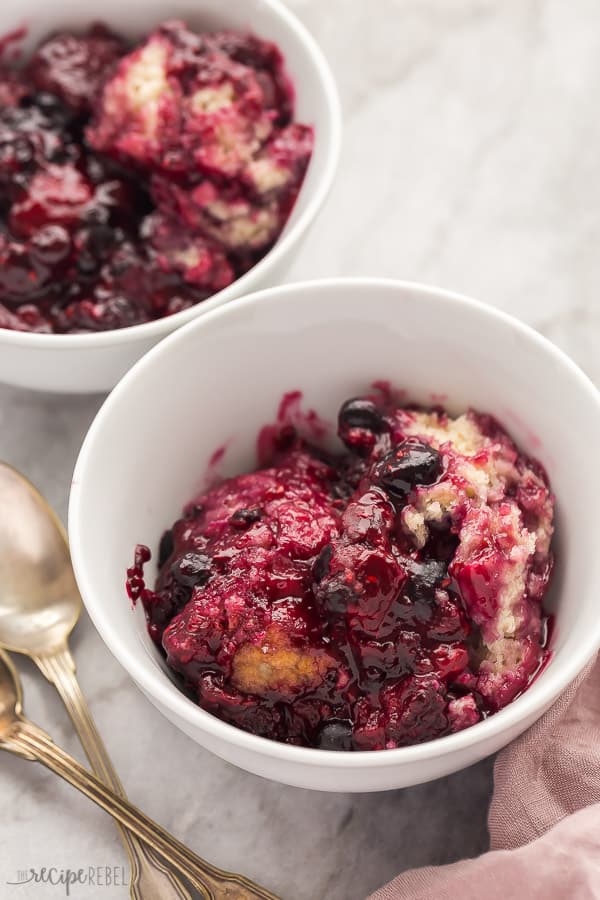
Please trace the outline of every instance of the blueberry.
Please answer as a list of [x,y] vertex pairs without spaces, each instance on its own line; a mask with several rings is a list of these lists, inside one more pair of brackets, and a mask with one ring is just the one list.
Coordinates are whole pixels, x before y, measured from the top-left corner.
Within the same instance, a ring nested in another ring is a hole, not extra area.
[[329,565],[333,552],[333,548],[331,544],[327,544],[320,552],[313,566],[313,577],[316,582],[320,582],[327,574],[329,570]]
[[77,260],[77,266],[80,273],[85,276],[93,275],[99,270],[113,246],[123,241],[124,237],[121,231],[112,229],[109,225],[96,223],[90,225],[78,234],[82,244]]
[[124,236],[119,234],[113,228],[104,224],[95,224],[90,227],[86,242],[89,252],[98,257],[102,257],[106,255],[116,241]]
[[55,94],[45,91],[40,91],[31,96],[31,104],[46,110],[52,110],[61,106],[61,102]]
[[434,599],[435,591],[438,586],[447,576],[447,568],[445,563],[435,560],[425,560],[418,562],[412,560],[404,565],[408,571],[410,578],[407,589],[409,595],[415,600],[425,602],[430,602]]
[[434,483],[439,476],[442,468],[440,453],[428,444],[414,441],[404,441],[378,461],[374,469],[374,478],[393,499],[403,500],[415,485],[424,485]]
[[343,581],[343,573],[324,578],[316,590],[316,595],[319,601],[328,613],[336,615],[343,615],[347,612],[349,604],[355,599],[355,594],[351,587]]
[[162,535],[159,546],[158,567],[161,568],[174,551],[174,544],[173,535],[171,530],[166,530]]
[[88,154],[86,160],[86,172],[88,176],[95,184],[105,180],[108,176],[108,167],[112,164],[108,161],[100,158],[91,154]]
[[79,273],[84,276],[89,276],[95,274],[98,270],[100,266],[99,260],[85,249],[79,253],[76,264]]
[[384,426],[383,418],[374,403],[370,400],[362,398],[352,398],[345,402],[339,411],[338,420],[339,431],[344,432],[350,429],[359,428],[378,434],[383,430]]
[[252,508],[242,508],[233,513],[229,521],[234,527],[243,528],[260,521],[262,515],[261,510],[257,507]]
[[211,572],[211,560],[207,555],[189,552],[174,562],[171,568],[173,576],[177,583],[183,586],[192,588],[207,581]]
[[319,734],[317,746],[321,749],[332,751],[347,751],[353,749],[352,733],[352,724],[348,721],[331,719],[322,726]]
[[56,95],[49,92],[42,91],[35,94],[30,98],[30,105],[39,108],[50,119],[58,125],[63,126],[71,117],[70,112]]

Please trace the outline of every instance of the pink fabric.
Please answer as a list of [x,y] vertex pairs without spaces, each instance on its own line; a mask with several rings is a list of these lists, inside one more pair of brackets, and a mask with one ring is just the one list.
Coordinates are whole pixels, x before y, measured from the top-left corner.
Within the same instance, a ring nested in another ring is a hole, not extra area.
[[372,895],[371,900],[482,900],[520,900],[600,899],[600,656],[564,693],[555,704],[529,731],[499,754],[494,771],[494,792],[489,815],[491,850],[480,857],[437,868],[430,867],[406,872]]

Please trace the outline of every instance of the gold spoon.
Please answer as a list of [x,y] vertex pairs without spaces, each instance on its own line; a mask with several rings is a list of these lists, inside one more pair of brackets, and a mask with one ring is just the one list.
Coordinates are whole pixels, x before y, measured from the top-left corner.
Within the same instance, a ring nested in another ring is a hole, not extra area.
[[22,708],[22,692],[17,672],[6,653],[0,649],[0,748],[28,760],[39,761],[90,798],[180,871],[185,872],[201,891],[206,900],[279,900],[276,896],[242,876],[220,870],[203,860],[125,799],[120,797],[54,743],[49,735],[25,717]]
[[[93,770],[99,778],[123,797],[125,793],[98,732],[75,675],[75,665],[68,648],[68,638],[80,615],[82,606],[72,569],[66,535],[54,512],[33,485],[9,465],[0,463],[0,644],[4,649],[28,655],[58,691],[68,711]],[[130,861],[130,894],[133,900],[190,900],[190,894],[181,883],[147,847],[123,829],[118,829]]]
[[[68,648],[68,638],[80,615],[82,607],[80,595],[75,581],[65,532],[54,512],[34,486],[12,467],[0,462],[0,627],[0,647],[29,656],[58,691],[68,711],[93,770],[101,781],[124,799],[125,793],[98,732],[75,675],[75,665]],[[149,848],[126,830],[120,829],[122,839],[128,854],[131,868],[131,897],[135,900],[189,900],[190,894],[180,881]],[[188,879],[188,871],[181,872]]]

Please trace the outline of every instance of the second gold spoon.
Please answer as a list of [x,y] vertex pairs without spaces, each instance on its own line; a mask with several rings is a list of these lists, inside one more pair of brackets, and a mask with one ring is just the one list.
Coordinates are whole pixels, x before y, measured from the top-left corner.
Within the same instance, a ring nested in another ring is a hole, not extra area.
[[58,747],[44,731],[23,715],[21,688],[17,673],[8,656],[0,649],[0,748],[29,760],[39,761],[74,786],[108,812],[131,832],[181,871],[186,871],[207,900],[279,900],[274,895],[240,875],[222,871],[203,860],[127,801],[110,790],[97,778],[88,772],[74,759]]

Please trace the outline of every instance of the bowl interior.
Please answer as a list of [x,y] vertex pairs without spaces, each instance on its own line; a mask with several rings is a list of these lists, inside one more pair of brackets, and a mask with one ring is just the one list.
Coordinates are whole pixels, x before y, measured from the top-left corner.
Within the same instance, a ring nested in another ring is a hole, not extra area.
[[[261,426],[273,420],[281,397],[286,391],[302,390],[304,408],[312,408],[333,424],[339,403],[381,378],[406,391],[411,400],[423,403],[441,402],[457,414],[470,406],[492,413],[505,425],[519,445],[545,465],[557,498],[556,574],[548,606],[555,614],[552,661],[524,696],[513,704],[550,701],[546,689],[556,692],[573,677],[600,642],[597,587],[600,582],[600,556],[596,548],[596,511],[591,498],[599,495],[598,469],[586,464],[600,445],[599,397],[582,373],[550,344],[522,325],[473,301],[414,285],[364,280],[294,285],[261,293],[202,317],[154,348],[121,382],[103,407],[86,440],[76,469],[70,514],[70,534],[77,576],[86,604],[107,643],[137,680],[149,678],[144,687],[152,692],[151,673],[165,666],[148,637],[140,609],[133,616],[124,591],[125,569],[131,564],[135,543],[142,542],[156,550],[162,531],[178,517],[182,507],[202,486],[207,473],[234,474],[255,465],[256,437]],[[211,457],[220,446],[226,449],[220,464],[210,469]],[[194,708],[199,724],[212,717]]]

